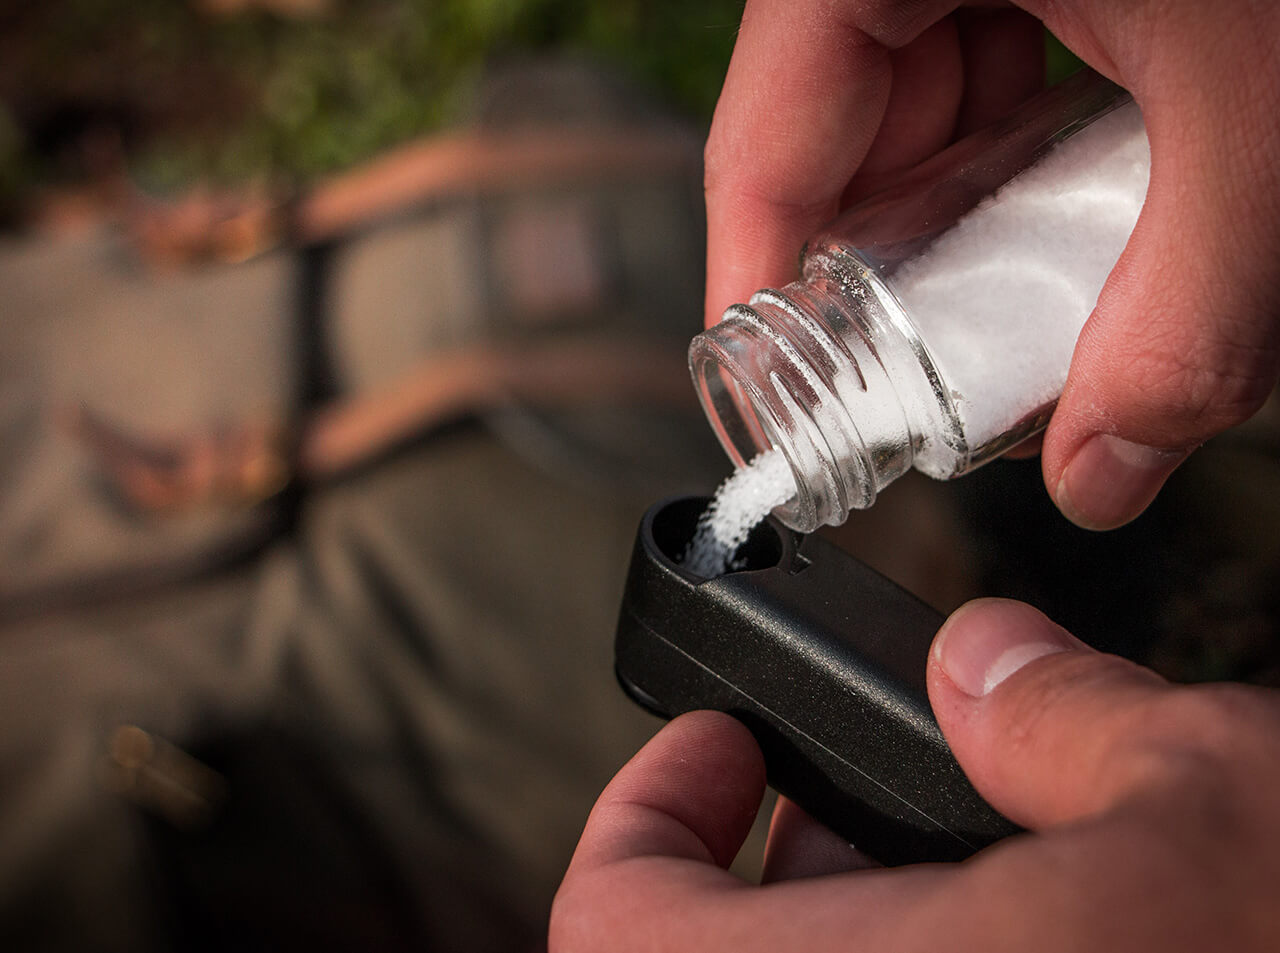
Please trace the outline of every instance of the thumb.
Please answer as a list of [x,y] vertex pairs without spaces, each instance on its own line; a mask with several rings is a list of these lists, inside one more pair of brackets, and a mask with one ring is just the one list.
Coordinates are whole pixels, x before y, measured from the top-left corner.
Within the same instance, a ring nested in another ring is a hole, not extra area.
[[951,616],[936,637],[929,661],[929,696],[948,743],[975,787],[991,804],[1020,825],[1037,829],[1096,814],[1120,802],[1150,779],[1150,722],[1165,697],[1178,691],[1152,672],[1119,658],[1094,651],[1031,606],[1007,600],[989,599],[968,603]]
[[1044,439],[1043,464],[1046,484],[1063,514],[1082,527],[1102,530],[1122,525],[1143,512],[1171,473],[1205,440],[1253,416],[1274,388],[1280,366],[1280,280],[1274,263],[1280,250],[1280,167],[1255,163],[1255,150],[1280,147],[1280,127],[1269,104],[1243,96],[1202,112],[1185,104],[1198,102],[1189,93],[1184,97],[1146,95],[1142,103],[1151,149],[1151,176],[1144,207],[1134,232],[1078,340],[1066,386]]

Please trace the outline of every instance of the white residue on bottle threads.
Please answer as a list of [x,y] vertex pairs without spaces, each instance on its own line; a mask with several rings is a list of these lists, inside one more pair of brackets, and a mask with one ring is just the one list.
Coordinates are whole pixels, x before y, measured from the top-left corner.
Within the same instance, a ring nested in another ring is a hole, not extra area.
[[713,499],[701,517],[682,563],[683,567],[694,574],[709,578],[721,575],[733,568],[734,556],[754,527],[767,517],[773,509],[791,499],[796,493],[794,477],[787,459],[780,451],[770,450],[756,456],[747,466],[738,469],[720,485]]
[[903,265],[890,280],[894,293],[924,341],[942,377],[955,396],[969,447],[978,447],[1013,427],[1020,419],[1055,399],[1062,389],[1075,342],[1135,224],[1144,200],[1149,177],[1150,155],[1140,110],[1132,101],[1105,115],[1055,147],[1040,161],[979,204],[917,258]]

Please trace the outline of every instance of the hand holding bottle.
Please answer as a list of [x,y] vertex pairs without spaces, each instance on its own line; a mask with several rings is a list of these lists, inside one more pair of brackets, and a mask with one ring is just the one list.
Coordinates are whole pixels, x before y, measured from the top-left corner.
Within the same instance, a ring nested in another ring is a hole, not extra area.
[[804,240],[853,201],[868,194],[957,137],[1007,113],[1040,85],[1043,68],[1041,26],[1034,13],[1088,63],[1130,90],[1143,110],[1152,151],[1152,173],[1145,211],[1080,338],[1065,391],[1043,441],[1045,481],[1064,514],[1091,529],[1118,526],[1142,512],[1175,467],[1203,440],[1253,414],[1275,385],[1280,353],[1280,130],[1280,61],[1268,51],[1280,31],[1280,7],[1246,0],[1211,7],[1185,0],[1117,6],[1097,0],[1020,4],[1024,9],[956,9],[956,2],[909,4],[864,0],[827,4],[751,0],[748,5],[707,148],[709,239],[708,318],[762,286],[779,286],[795,276],[796,255]]
[[553,909],[549,953],[604,950],[805,951],[901,950],[1043,950],[1176,951],[1273,949],[1280,925],[1274,894],[1280,873],[1280,700],[1274,692],[1236,686],[1175,687],[1131,663],[1092,651],[1028,605],[988,599],[954,613],[935,641],[929,665],[930,699],[949,743],[976,787],[997,808],[1032,831],[1002,842],[962,864],[872,870],[856,852],[782,801],[771,830],[764,886],[749,885],[725,871],[751,824],[764,784],[762,760],[748,731],[730,717],[701,711],[673,721],[620,772],[595,806]]

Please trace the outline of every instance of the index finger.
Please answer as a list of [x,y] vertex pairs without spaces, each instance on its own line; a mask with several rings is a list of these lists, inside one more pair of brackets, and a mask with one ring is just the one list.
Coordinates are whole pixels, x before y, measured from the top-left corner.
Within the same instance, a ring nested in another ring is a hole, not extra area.
[[902,4],[871,0],[836,3],[822,0],[748,0],[706,148],[706,190],[708,233],[707,320],[714,323],[724,308],[763,286],[779,286],[796,277],[796,259],[804,240],[838,213],[841,196],[875,139],[889,100],[892,72],[889,50],[904,46],[957,5],[957,0]]
[[676,857],[725,868],[731,863],[752,824],[764,792],[765,778],[763,758],[749,731],[736,719],[717,712],[703,711],[680,716],[667,725],[636,754],[605,789],[591,813],[569,873],[643,856]]
[[[745,838],[761,802],[765,781],[763,758],[746,727],[728,715],[703,710],[676,718],[631,759],[602,793],[589,818],[553,905],[550,926],[551,948],[556,951],[623,949],[622,937],[636,939],[635,948],[651,948],[643,941],[645,929],[679,933],[684,923],[705,918],[713,909],[709,901],[746,886],[726,869]],[[656,923],[652,912],[662,911]]]

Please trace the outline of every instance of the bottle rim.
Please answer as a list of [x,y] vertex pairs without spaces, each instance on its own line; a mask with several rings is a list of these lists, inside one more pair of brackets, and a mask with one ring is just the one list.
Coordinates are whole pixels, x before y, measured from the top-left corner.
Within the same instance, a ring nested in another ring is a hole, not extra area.
[[[851,482],[839,474],[836,456],[821,425],[815,417],[815,408],[832,405],[835,397],[824,390],[821,398],[796,392],[797,384],[773,368],[790,363],[777,339],[763,330],[769,323],[747,306],[734,306],[719,325],[696,337],[690,347],[689,362],[697,396],[715,435],[735,466],[745,466],[760,453],[775,450],[783,454],[795,479],[797,494],[773,512],[784,525],[801,532],[811,532],[824,523],[842,523],[851,509],[868,507],[876,496],[875,480],[869,479],[870,460],[864,460],[865,448],[856,447],[845,464],[854,468],[859,478]],[[748,355],[765,369],[745,367],[739,355]]]

